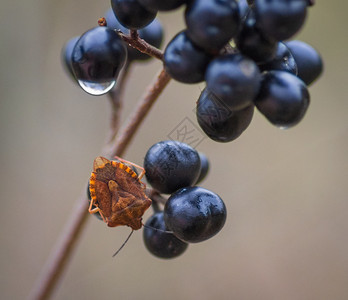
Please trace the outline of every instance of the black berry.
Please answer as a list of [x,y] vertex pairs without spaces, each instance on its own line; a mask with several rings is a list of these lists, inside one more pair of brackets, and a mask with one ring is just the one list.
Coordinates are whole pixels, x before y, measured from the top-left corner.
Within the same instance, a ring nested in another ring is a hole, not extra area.
[[129,29],[135,30],[140,29],[151,23],[155,18],[158,12],[149,11],[144,7],[136,0],[111,0],[111,5],[115,15],[119,21],[122,25]]
[[[180,240],[173,234],[168,232],[163,232],[168,230],[166,226],[165,227],[163,212],[158,212],[150,217],[147,221],[144,227],[143,232],[143,239],[146,247],[150,253],[157,257],[162,258],[168,259],[177,257],[187,250],[188,244]],[[160,230],[154,230],[158,228]]]
[[63,64],[65,68],[73,80],[76,82],[75,74],[74,74],[72,66],[72,56],[73,50],[76,44],[80,37],[78,35],[77,37],[71,38],[63,47],[61,55]]
[[237,34],[240,19],[238,3],[234,0],[227,0],[223,1],[219,0],[194,0],[189,2],[185,13],[185,17],[187,28],[187,34],[192,41],[198,46],[209,52],[216,53],[233,37]]
[[240,18],[242,20],[246,15],[249,10],[249,5],[247,0],[239,0],[238,2]]
[[323,62],[319,53],[311,46],[304,42],[296,40],[285,43],[290,50],[297,64],[298,70],[298,77],[302,79],[308,86],[315,81],[319,77],[323,70]]
[[273,124],[282,128],[288,128],[293,126],[300,122],[304,115],[309,105],[310,99],[308,90],[304,82],[294,75],[284,71],[271,71],[263,74],[263,78],[259,94],[258,95],[255,100],[255,104],[259,111]]
[[113,29],[120,30],[124,33],[127,34],[129,34],[129,29],[125,27],[119,22],[114,13],[111,7],[105,14],[106,24],[107,22],[107,27],[109,27]]
[[198,101],[196,113],[198,122],[203,131],[207,134],[208,137],[218,142],[229,142],[234,140],[242,134],[249,125],[252,119],[254,111],[254,105],[250,105],[243,109],[235,111],[231,111],[226,105],[211,92],[206,87],[201,94]]
[[259,27],[267,36],[274,38],[280,41],[288,39],[300,30],[305,20],[307,11],[307,0],[256,0],[254,6],[256,15],[256,19]]
[[176,141],[169,140],[156,143],[149,149],[144,159],[144,166],[146,173],[146,177],[150,185],[160,192],[169,194],[181,188],[195,184],[199,176],[201,167],[198,152],[187,144]]
[[241,29],[236,38],[235,39],[236,44],[238,48],[242,54],[247,56],[252,59],[256,62],[259,63],[271,60],[275,56],[277,47],[277,41],[273,39],[266,36],[257,26],[254,12],[251,8],[247,14],[242,23]]
[[179,190],[170,196],[166,203],[164,210],[164,218],[167,228],[173,231],[174,235],[186,242],[194,243],[203,241],[209,239],[220,231],[225,224],[226,216],[226,208],[224,203],[218,195],[206,189],[199,187],[188,187]]
[[201,49],[194,45],[191,40],[187,37],[186,31],[182,31],[175,36],[170,42],[167,46],[164,53],[164,66],[167,72],[176,80],[185,83],[196,83],[200,82],[204,80],[205,71],[211,59],[211,56],[207,54]]
[[245,108],[251,104],[258,91],[261,79],[259,70],[256,64],[251,60],[240,54],[229,54],[227,55],[219,56],[210,63],[207,69],[205,79],[206,77],[207,88],[212,92],[232,110],[239,110]]
[[138,0],[139,4],[140,3],[149,10],[158,11],[158,10],[163,11],[167,11],[172,10],[177,8],[183,4],[187,2],[187,0],[165,0],[167,1],[159,0]]
[[72,57],[72,65],[74,73],[81,87],[87,92],[93,95],[100,95],[110,90],[114,85],[118,75],[125,63],[127,56],[127,52],[123,42],[115,31],[107,27],[100,27],[98,26],[84,33],[77,42],[73,50]]
[[284,43],[280,42],[278,42],[277,52],[276,53],[275,57],[271,60],[265,63],[261,64],[258,65],[260,70],[263,71],[280,70],[289,72],[295,75],[297,75],[298,70],[297,65],[293,56],[289,49]]

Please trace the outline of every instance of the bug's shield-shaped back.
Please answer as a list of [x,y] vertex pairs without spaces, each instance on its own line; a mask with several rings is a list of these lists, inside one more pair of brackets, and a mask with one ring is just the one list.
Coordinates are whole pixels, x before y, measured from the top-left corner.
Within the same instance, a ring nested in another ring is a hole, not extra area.
[[102,157],[97,157],[94,162],[92,175],[90,181],[90,189],[93,205],[100,209],[99,213],[103,216],[108,226],[113,227],[123,225],[128,226],[135,230],[142,228],[142,217],[144,213],[151,204],[151,200],[145,195],[145,188],[139,180],[135,172],[123,163],[108,160]]

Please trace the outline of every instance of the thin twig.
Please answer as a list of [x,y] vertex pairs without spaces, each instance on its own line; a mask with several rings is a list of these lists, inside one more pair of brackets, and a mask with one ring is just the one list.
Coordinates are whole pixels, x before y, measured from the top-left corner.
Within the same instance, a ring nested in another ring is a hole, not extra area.
[[164,70],[161,70],[159,74],[156,77],[155,81],[145,93],[142,98],[142,99],[132,115],[129,118],[124,128],[120,133],[115,142],[113,143],[111,148],[107,151],[106,156],[111,157],[118,156],[122,156],[126,148],[129,144],[133,138],[139,126],[163,90],[169,82],[171,78]]
[[109,133],[107,138],[106,147],[110,147],[112,142],[114,141],[120,127],[120,119],[123,103],[123,95],[125,90],[126,82],[128,78],[129,73],[131,64],[127,62],[119,76],[116,88],[112,90],[108,93],[111,106],[111,115],[110,128]]
[[29,298],[34,300],[43,299],[49,299],[50,296],[57,282],[66,266],[79,238],[88,216],[87,210],[88,202],[86,198],[86,188],[77,201],[75,206],[72,211],[74,212],[69,219],[61,235],[61,236],[48,259],[38,283],[34,288]]
[[131,34],[129,35],[124,34],[122,31],[118,30],[117,32],[122,39],[130,46],[137,49],[138,50],[143,53],[147,54],[160,60],[163,60],[163,52],[157,48],[151,45],[144,40],[140,38],[136,31],[131,31]]
[[[62,275],[76,245],[83,228],[88,215],[88,202],[86,198],[86,192],[84,191],[83,195],[79,198],[60,240],[54,248],[55,250],[50,257],[38,282],[29,298],[37,300],[49,299],[58,281]],[[170,76],[162,69],[155,82],[142,98],[139,103],[130,119],[116,140],[114,146],[109,149],[109,154],[113,156],[117,155],[122,156],[133,137],[136,131],[150,109],[170,80]]]
[[137,30],[130,30],[130,37],[134,40],[140,39],[139,38],[139,34]]
[[160,203],[164,205],[166,204],[167,199],[162,196],[161,196],[159,192],[151,188],[147,188],[146,190],[146,194],[152,201],[153,199],[153,205],[155,201],[157,205],[158,204]]

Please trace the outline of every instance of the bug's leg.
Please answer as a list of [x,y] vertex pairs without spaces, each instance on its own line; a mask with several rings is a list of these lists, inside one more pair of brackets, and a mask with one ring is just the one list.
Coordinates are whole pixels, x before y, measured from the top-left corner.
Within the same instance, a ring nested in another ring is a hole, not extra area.
[[140,181],[140,183],[143,189],[146,190],[146,184]]
[[138,178],[140,181],[145,174],[145,170],[142,166],[141,168],[140,166],[128,161],[121,158],[117,156],[115,156],[116,159],[123,163],[125,163],[135,167],[136,168],[141,170],[141,172],[139,176],[138,174]]
[[107,222],[101,210],[99,208],[99,212],[98,210],[100,216],[101,216],[104,222],[107,223]]
[[139,168],[141,169],[141,173],[138,177],[138,178],[140,181],[145,174],[145,169],[140,167]]
[[100,208],[98,207],[92,208],[93,204],[95,207],[94,200],[93,198],[90,202],[89,210],[88,208],[89,213],[93,214],[99,212],[100,215],[105,223],[106,223],[106,220],[103,215]]
[[93,204],[95,207],[94,200],[95,199],[91,199],[88,211],[92,214],[98,212],[100,209],[97,207],[93,209],[92,210]]

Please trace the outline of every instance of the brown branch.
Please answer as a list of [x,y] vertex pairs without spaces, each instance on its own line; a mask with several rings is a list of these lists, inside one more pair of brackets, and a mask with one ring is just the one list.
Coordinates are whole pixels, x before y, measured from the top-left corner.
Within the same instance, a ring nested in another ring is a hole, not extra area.
[[[58,281],[62,275],[76,245],[83,228],[88,215],[88,202],[85,190],[80,198],[79,198],[71,216],[60,239],[54,248],[55,250],[50,257],[44,269],[37,285],[32,292],[29,298],[37,300],[49,299]],[[170,77],[163,69],[158,76],[156,81],[149,89],[147,93],[143,96],[130,119],[116,140],[114,146],[110,148],[108,153],[103,153],[113,156],[117,155],[122,156],[133,137],[136,131],[150,109],[170,80]]]
[[115,142],[113,143],[111,148],[107,151],[106,156],[111,157],[118,156],[122,156],[126,148],[129,144],[134,136],[139,126],[153,105],[170,80],[172,78],[163,70],[161,70],[155,81],[145,93],[142,98],[140,102],[134,112],[129,118],[124,129],[120,133]]
[[154,57],[160,60],[163,60],[163,52],[157,48],[149,44],[144,40],[140,38],[137,32],[137,31],[132,30],[129,35],[124,34],[122,31],[118,30],[117,32],[122,39],[130,46],[134,48],[135,48],[141,52],[153,57]]
[[41,276],[37,284],[28,299],[38,300],[39,299],[49,299],[50,296],[54,288],[66,266],[80,236],[88,215],[88,201],[86,198],[86,188],[77,201],[75,206],[72,211],[74,211],[67,223],[62,233],[49,258],[48,259]]

